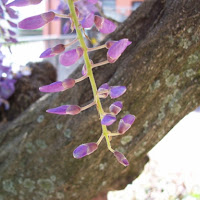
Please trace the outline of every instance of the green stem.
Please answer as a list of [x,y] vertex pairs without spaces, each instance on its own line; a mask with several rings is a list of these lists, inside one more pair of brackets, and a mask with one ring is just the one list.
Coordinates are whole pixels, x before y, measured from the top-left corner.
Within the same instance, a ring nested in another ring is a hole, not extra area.
[[[72,0],[68,0],[68,5],[70,10],[71,18],[73,21],[76,29],[77,37],[80,43],[80,45],[83,49],[84,50],[84,54],[83,55],[87,70],[87,74],[89,78],[93,92],[94,100],[96,103],[97,110],[100,116],[100,119],[104,118],[103,117],[104,112],[99,98],[97,94],[97,88],[93,73],[92,68],[88,54],[87,49],[88,51],[88,49],[84,40],[79,24],[78,19],[76,15],[74,4],[74,1]],[[108,149],[112,152],[114,151],[111,147],[110,141],[109,140],[107,127],[104,125],[102,125],[102,131],[107,143]]]

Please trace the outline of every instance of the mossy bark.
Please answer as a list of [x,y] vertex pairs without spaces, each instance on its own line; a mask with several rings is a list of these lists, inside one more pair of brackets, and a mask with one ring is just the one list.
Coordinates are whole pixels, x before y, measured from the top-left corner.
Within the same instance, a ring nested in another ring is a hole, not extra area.
[[[200,3],[196,0],[151,0],[147,1],[125,21],[108,39],[118,40],[122,38],[129,38],[133,43],[115,64],[107,65],[95,70],[95,76],[98,86],[106,82],[112,85],[127,85],[127,93],[120,98],[124,103],[124,108],[119,117],[123,116],[128,112],[134,114],[137,118],[134,125],[124,136],[113,138],[112,143],[113,148],[117,148],[124,153],[130,162],[130,166],[126,168],[119,164],[111,153],[107,150],[105,141],[101,144],[99,149],[91,155],[81,160],[73,159],[72,154],[74,148],[83,143],[96,141],[101,133],[99,117],[94,107],[76,116],[58,116],[45,113],[45,109],[65,104],[75,104],[84,105],[92,100],[92,92],[88,80],[76,85],[75,88],[59,94],[46,95],[41,98],[15,120],[1,127],[0,142],[0,174],[1,178],[0,199],[7,200],[25,199],[42,200],[61,199],[65,200],[82,199],[90,199],[105,191],[112,189],[120,189],[139,175],[148,159],[147,152],[161,140],[175,124],[188,113],[200,105],[200,13]],[[94,62],[105,60],[105,50],[92,55]],[[104,109],[113,102],[107,98],[103,103]],[[72,77],[81,75],[80,69]],[[116,131],[117,123],[110,128]]]

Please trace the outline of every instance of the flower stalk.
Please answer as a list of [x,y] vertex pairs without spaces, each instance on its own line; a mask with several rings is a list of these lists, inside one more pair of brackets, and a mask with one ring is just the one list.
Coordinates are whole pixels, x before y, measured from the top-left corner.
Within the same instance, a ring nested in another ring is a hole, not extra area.
[[[84,38],[82,34],[78,20],[75,9],[74,2],[73,0],[68,0],[68,4],[70,12],[71,18],[73,21],[76,29],[77,37],[80,43],[80,45],[84,51],[83,55],[87,70],[87,74],[89,78],[93,92],[94,100],[95,101],[97,106],[96,107],[99,114],[101,120],[102,120],[104,112],[103,108],[102,107],[100,99],[97,94],[97,88],[93,73],[92,68],[88,54],[88,49],[84,40]],[[107,127],[104,125],[102,125],[102,128],[103,134],[106,140],[108,149],[112,152],[114,152],[114,151],[111,147],[110,141],[109,140]]]

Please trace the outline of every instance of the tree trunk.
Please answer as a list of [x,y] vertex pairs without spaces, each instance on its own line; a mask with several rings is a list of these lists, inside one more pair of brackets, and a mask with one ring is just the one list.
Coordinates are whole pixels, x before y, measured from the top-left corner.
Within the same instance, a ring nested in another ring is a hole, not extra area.
[[[85,111],[75,116],[58,116],[45,113],[46,109],[58,106],[62,104],[73,104],[84,105],[92,100],[92,93],[88,79],[74,88],[62,93],[51,95],[46,95],[41,98],[14,121],[5,125],[1,128],[0,141],[0,172],[1,176],[0,199],[7,200],[25,200],[29,199],[36,200],[74,199],[89,200],[101,193],[113,189],[120,189],[139,175],[148,159],[147,152],[159,142],[168,132],[180,120],[188,113],[200,105],[200,70],[199,66],[200,56],[200,5],[198,0],[148,0],[135,12],[112,34],[105,39],[118,40],[122,38],[129,38],[133,43],[115,64],[104,66],[94,70],[98,86],[106,82],[112,85],[127,85],[127,93],[120,98],[124,103],[123,113],[119,114],[120,118],[128,112],[134,114],[137,118],[132,128],[123,136],[113,138],[112,143],[113,148],[117,148],[124,153],[130,162],[130,166],[125,168],[117,162],[112,153],[108,151],[104,140],[98,150],[89,156],[79,160],[73,159],[72,152],[77,146],[84,143],[97,141],[101,133],[99,117],[95,107]],[[94,63],[105,60],[105,50],[92,55]],[[112,101],[106,98],[103,103],[104,108],[108,108]],[[80,70],[70,77],[80,76]],[[117,123],[110,128],[116,130]]]

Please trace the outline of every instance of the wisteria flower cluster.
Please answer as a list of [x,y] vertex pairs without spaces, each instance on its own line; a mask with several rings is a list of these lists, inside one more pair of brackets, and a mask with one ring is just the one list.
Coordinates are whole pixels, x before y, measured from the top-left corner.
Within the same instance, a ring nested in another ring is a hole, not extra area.
[[[64,91],[71,88],[76,84],[89,77],[93,93],[94,99],[88,106],[81,107],[78,105],[64,105],[54,108],[48,109],[46,112],[61,115],[75,115],[95,105],[100,116],[102,128],[102,134],[98,141],[89,143],[82,144],[75,149],[73,153],[73,156],[78,159],[89,155],[98,149],[98,146],[104,137],[106,140],[108,149],[112,152],[118,161],[124,166],[128,166],[129,162],[123,154],[117,151],[112,149],[110,141],[113,136],[123,135],[131,126],[135,120],[135,116],[130,114],[123,117],[119,122],[118,129],[115,133],[111,133],[107,128],[116,121],[117,114],[121,111],[123,106],[121,101],[116,101],[110,105],[108,114],[104,112],[100,99],[109,97],[112,99],[118,98],[126,92],[126,86],[111,86],[107,83],[102,84],[97,90],[97,88],[92,69],[106,64],[116,62],[121,55],[131,43],[127,38],[116,41],[109,41],[100,46],[92,48],[87,48],[83,35],[85,34],[84,29],[96,26],[98,31],[104,34],[112,33],[116,29],[116,25],[112,22],[105,18],[94,14],[94,6],[99,3],[98,0],[68,0],[68,2],[63,2],[60,6],[62,11],[64,9],[69,9],[69,14],[57,13],[54,11],[50,11],[24,19],[18,24],[19,28],[26,29],[36,29],[41,27],[58,17],[63,18],[69,18],[71,25],[70,24],[71,29],[76,30],[77,37],[70,44],[59,44],[44,51],[40,57],[45,58],[59,55],[59,60],[62,65],[69,66],[75,63],[83,56],[85,63],[82,70],[82,75],[79,79],[68,78],[63,81],[58,81],[51,84],[43,86],[38,89],[42,92],[46,92],[51,93]],[[88,52],[94,51],[103,48],[108,48],[106,61],[98,63],[93,63],[93,61],[89,59]],[[39,4],[42,0],[15,0],[6,6],[24,6],[34,4]],[[86,3],[88,8],[86,13],[80,12],[79,5]],[[66,47],[76,43],[79,42],[79,46],[70,50],[65,50]]]
[[[6,100],[14,93],[15,89],[15,83],[16,81],[13,76],[12,69],[12,68],[8,66],[4,66],[3,64],[3,60],[5,56],[2,53],[0,48],[0,106],[3,105],[7,111],[9,108],[9,102]],[[1,45],[0,47],[1,49]]]
[[9,42],[13,43],[17,42],[15,37],[16,35],[15,31],[13,30],[17,28],[17,24],[12,21],[18,19],[18,15],[16,11],[13,9],[7,6],[5,6],[8,0],[1,0],[0,3],[0,34],[3,39],[7,42]]
[[[17,25],[11,20],[15,19],[14,20],[18,18],[18,15],[15,10],[11,8],[6,6],[7,0],[4,0],[0,1],[0,39],[4,42],[16,43],[16,37],[15,39],[16,34],[14,30],[16,29]],[[10,66],[5,66],[3,62],[5,57],[2,52],[1,50],[2,44],[0,44],[0,106],[3,105],[7,111],[9,109],[9,105],[8,98],[14,93],[16,80],[12,71],[12,67]]]

